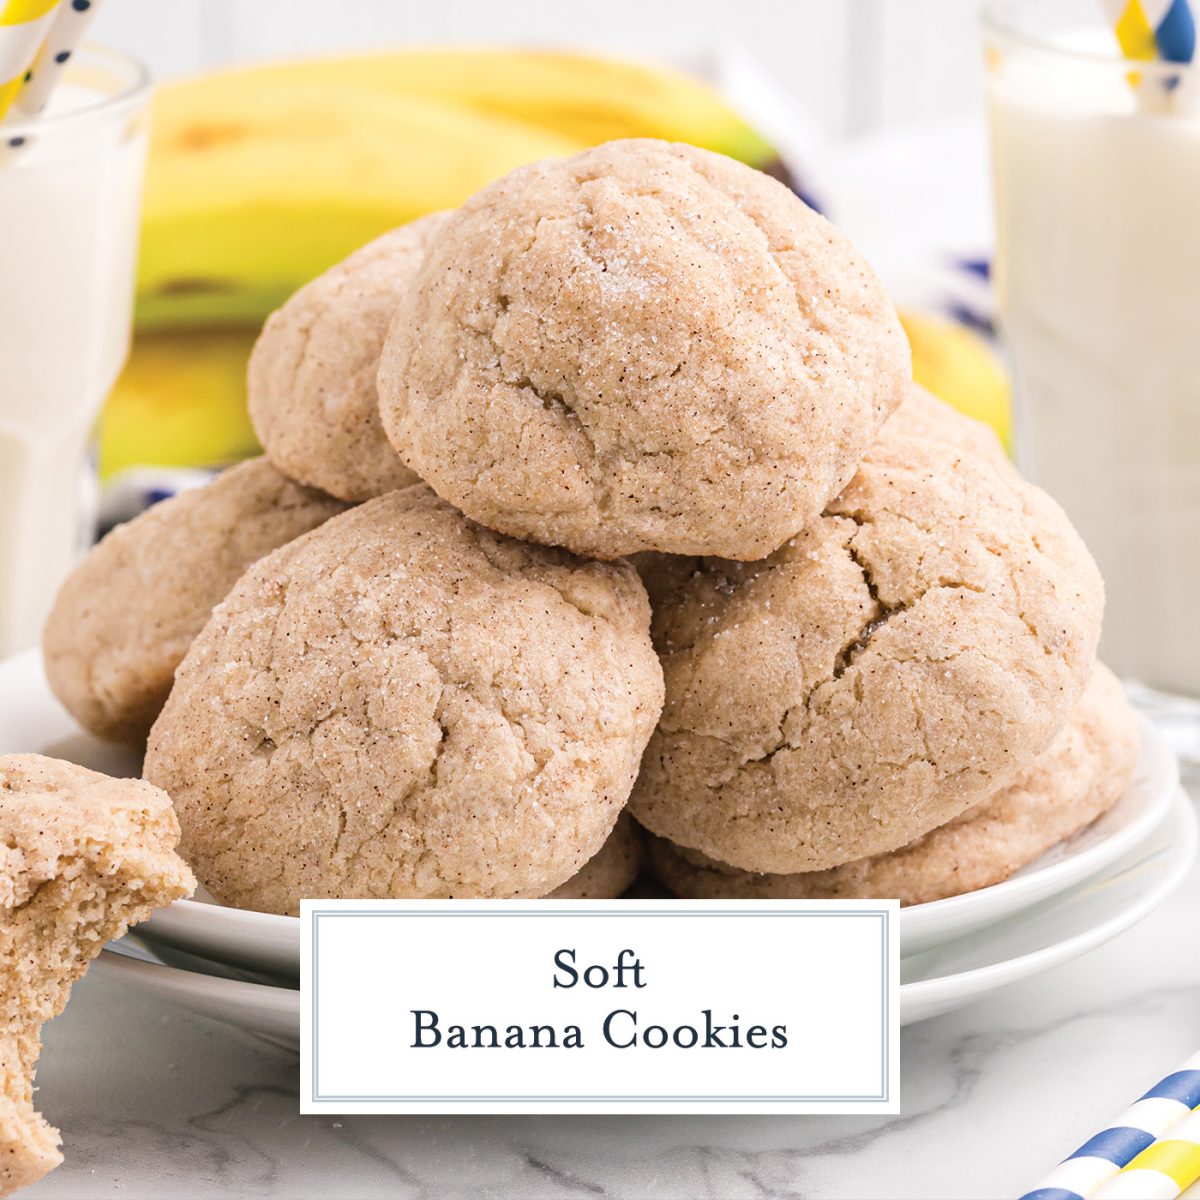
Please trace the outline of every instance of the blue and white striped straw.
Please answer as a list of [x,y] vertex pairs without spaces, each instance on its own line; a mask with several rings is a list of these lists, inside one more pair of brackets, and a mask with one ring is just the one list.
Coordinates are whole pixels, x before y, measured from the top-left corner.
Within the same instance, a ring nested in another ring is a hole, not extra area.
[[1200,1055],[1199,1051],[1175,1071],[1154,1085],[1110,1126],[1088,1140],[1049,1174],[1038,1187],[1022,1196],[1020,1200],[1090,1200],[1139,1155],[1172,1131],[1200,1107]]
[[1200,1110],[1197,1110],[1140,1153],[1097,1193],[1096,1200],[1174,1200],[1200,1178]]

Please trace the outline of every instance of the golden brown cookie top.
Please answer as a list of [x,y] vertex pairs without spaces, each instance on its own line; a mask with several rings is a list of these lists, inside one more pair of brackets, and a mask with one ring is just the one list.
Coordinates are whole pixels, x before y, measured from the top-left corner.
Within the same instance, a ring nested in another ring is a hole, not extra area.
[[345,509],[345,505],[320,492],[292,483],[261,457],[226,470],[212,482],[159,503],[108,534],[62,584],[42,637],[45,667],[52,691],[84,728],[106,739],[136,743],[144,739],[168,694],[176,667],[218,603],[252,562]]
[[[1001,468],[1015,471],[998,437],[987,425],[962,413],[915,383],[910,386],[903,403],[889,416],[885,426],[888,435],[930,440],[989,460]],[[697,557],[645,551],[629,556],[647,588],[652,606],[678,589],[698,567]]]
[[656,583],[654,638],[664,664],[667,702],[630,805],[634,816],[655,833],[746,870],[781,873],[820,869],[897,848],[950,819],[1006,784],[1051,742],[1092,673],[1104,592],[1094,563],[1059,507],[1003,463],[888,424],[850,484],[807,529],[764,561],[749,564],[711,558],[666,572]]
[[275,912],[297,912],[300,897],[540,896],[562,883],[600,849],[629,793],[641,753],[661,709],[661,671],[649,639],[649,606],[638,576],[627,564],[586,562],[560,550],[521,543],[477,526],[419,485],[365,503],[267,558],[246,573],[191,648],[149,741],[145,775],[171,793],[183,827],[185,851],[202,881],[221,902]]
[[623,811],[601,849],[564,883],[547,895],[549,899],[610,899],[620,897],[637,879],[643,860],[643,839],[641,830],[627,812]]
[[963,413],[914,382],[908,390],[903,401],[888,419],[887,426],[892,433],[947,442],[961,450],[989,459],[996,463],[1012,467],[1011,461],[995,431],[982,421]]
[[686,898],[896,898],[906,905],[933,901],[996,884],[1097,819],[1117,801],[1135,769],[1140,745],[1137,719],[1117,678],[1099,663],[1089,683],[1062,730],[1051,743],[1012,783],[955,819],[895,851],[846,863],[823,871],[792,874],[760,874],[740,870],[655,838],[649,854],[662,884]]
[[426,244],[448,215],[437,212],[382,235],[303,287],[267,320],[249,361],[247,381],[250,418],[268,457],[286,476],[345,500],[362,501],[411,484],[418,478],[407,469],[384,435],[379,416],[376,377],[385,334],[399,302],[410,287],[424,258]]
[[409,466],[472,518],[507,533],[605,558],[647,549],[754,559],[770,552],[807,523],[846,482],[886,415],[900,402],[911,377],[908,345],[891,304],[868,266],[841,234],[778,182],[737,162],[692,147],[648,140],[611,142],[565,160],[547,160],[515,171],[469,200],[433,237],[415,285],[397,312],[381,361],[379,389],[383,427]]

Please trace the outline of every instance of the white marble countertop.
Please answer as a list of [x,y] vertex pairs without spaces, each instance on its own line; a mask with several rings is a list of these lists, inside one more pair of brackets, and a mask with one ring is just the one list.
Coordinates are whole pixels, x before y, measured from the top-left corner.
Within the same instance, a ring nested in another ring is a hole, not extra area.
[[1017,1196],[1200,1045],[1200,874],[1198,869],[1161,910],[1111,944],[966,1010],[903,1030],[901,1116],[895,1118],[629,1117],[324,1118],[298,1115],[298,1060],[219,1024],[193,1017],[96,975],[81,982],[65,1015],[48,1026],[37,1103],[63,1133],[67,1163],[25,1194],[32,1199],[105,1197],[388,1197],[392,1200],[603,1196],[673,1200],[878,1197],[894,1200]]

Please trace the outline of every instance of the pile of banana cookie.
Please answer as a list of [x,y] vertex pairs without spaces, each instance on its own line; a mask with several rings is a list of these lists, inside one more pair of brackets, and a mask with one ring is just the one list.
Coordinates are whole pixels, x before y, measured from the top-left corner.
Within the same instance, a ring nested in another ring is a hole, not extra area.
[[268,320],[248,365],[250,413],[266,453],[112,531],[65,584],[45,632],[45,670],[58,697],[89,731],[146,747],[144,778],[172,798],[187,864],[220,903],[295,914],[301,898],[619,896],[647,864],[666,889],[683,897],[894,897],[915,904],[996,883],[1096,818],[1121,794],[1138,756],[1137,726],[1117,682],[1096,659],[1104,592],[1094,562],[1057,504],[1020,477],[988,430],[914,387],[907,341],[879,280],[847,240],[776,180],[695,147],[639,139],[517,169],[452,212],[429,216],[378,239],[302,289]]

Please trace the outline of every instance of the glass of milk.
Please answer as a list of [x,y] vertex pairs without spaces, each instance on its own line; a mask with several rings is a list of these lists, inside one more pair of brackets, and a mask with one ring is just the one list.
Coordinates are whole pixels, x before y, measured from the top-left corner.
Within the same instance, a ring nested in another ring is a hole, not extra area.
[[[1017,393],[1018,457],[1027,473],[1060,501],[1089,545],[1106,579],[1107,605],[1101,654],[1118,672],[1153,689],[1200,699],[1200,196],[1200,115],[1198,66],[1122,61],[1101,0],[1006,0],[991,4],[985,15],[986,64],[997,222],[996,282],[1004,341],[1011,357]],[[1200,733],[1200,706],[1176,705]]]
[[141,64],[112,52],[86,48],[75,53],[45,113],[35,120],[9,119],[0,124],[0,657],[36,643],[55,591],[92,532],[94,484],[87,458],[97,415],[126,358],[129,342],[150,84]]

